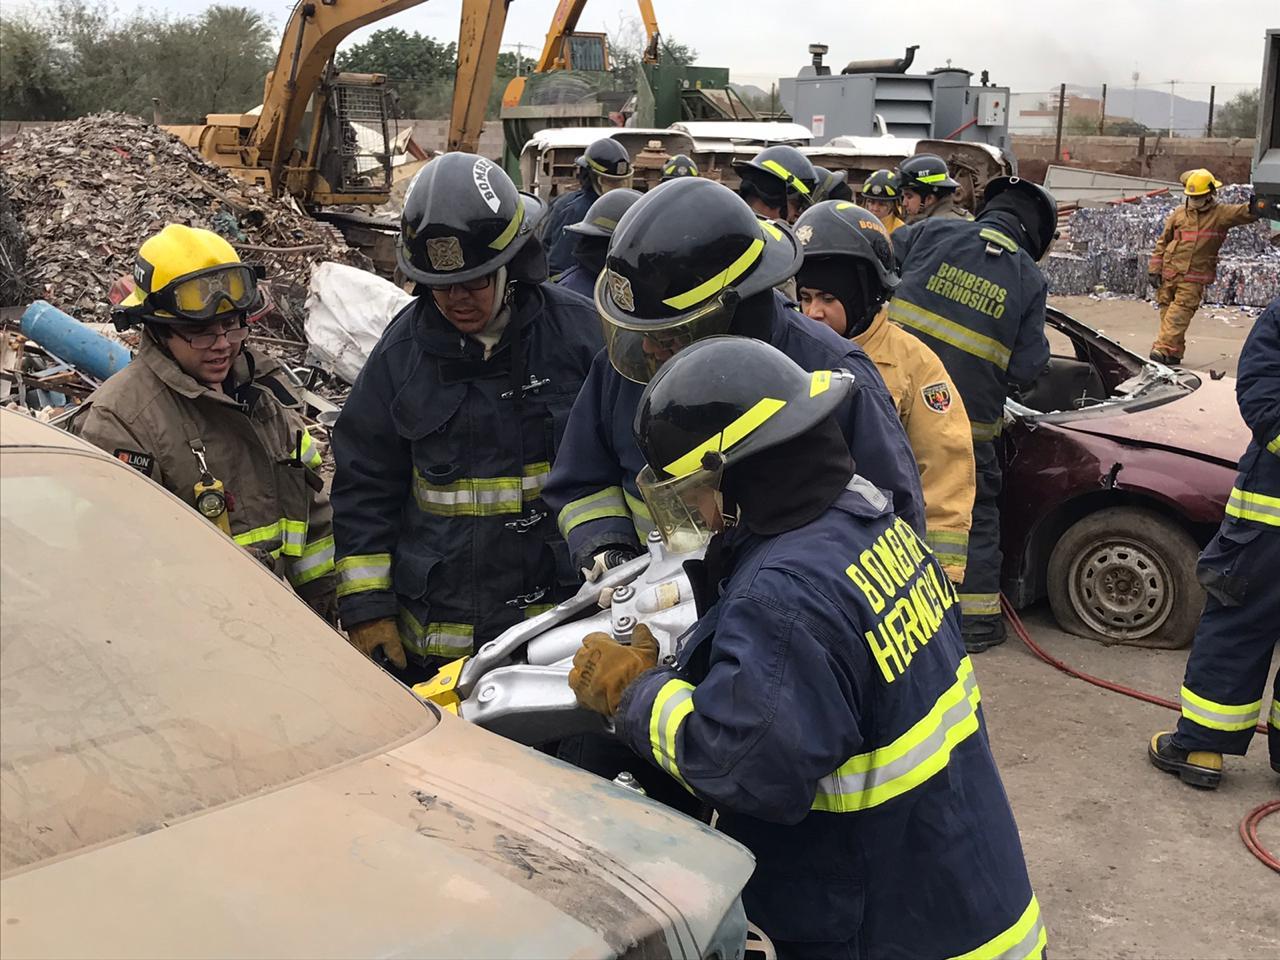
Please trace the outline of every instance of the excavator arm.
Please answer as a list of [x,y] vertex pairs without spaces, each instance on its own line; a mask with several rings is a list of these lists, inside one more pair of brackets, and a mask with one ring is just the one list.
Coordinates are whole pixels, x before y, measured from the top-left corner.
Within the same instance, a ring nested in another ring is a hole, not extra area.
[[458,47],[458,57],[447,147],[451,151],[477,152],[489,95],[496,69],[509,0],[463,0]]
[[[565,68],[567,64],[564,47],[567,37],[574,32],[587,0],[560,0],[553,17],[541,55],[533,72],[542,72]],[[646,33],[646,44],[643,56],[643,62],[657,64],[659,57],[660,36],[656,16],[651,0],[637,0]]]
[[646,33],[646,45],[642,57],[644,63],[655,64],[659,63],[660,49],[660,33],[656,17],[651,0],[638,0],[641,16]]

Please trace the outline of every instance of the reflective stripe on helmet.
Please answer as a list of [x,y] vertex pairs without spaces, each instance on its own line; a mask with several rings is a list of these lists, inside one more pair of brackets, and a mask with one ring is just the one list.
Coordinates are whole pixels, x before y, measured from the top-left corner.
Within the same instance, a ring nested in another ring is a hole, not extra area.
[[761,166],[783,179],[789,187],[793,188],[803,195],[808,196],[811,192],[806,185],[780,163],[770,159],[761,161]]
[[682,477],[701,469],[703,458],[707,453],[716,452],[723,453],[747,437],[786,405],[786,401],[774,398],[765,397],[717,433],[663,468],[664,472],[673,477]]
[[947,172],[923,175],[914,177],[918,182],[928,184],[941,182],[947,179]]
[[489,248],[499,251],[505,249],[515,237],[524,218],[524,205],[523,200],[518,200],[516,212],[509,223],[502,233],[489,244]]
[[704,301],[725,287],[731,284],[758,260],[764,249],[766,243],[761,239],[755,239],[738,258],[726,268],[689,291],[663,300],[663,303],[675,309],[684,309]]

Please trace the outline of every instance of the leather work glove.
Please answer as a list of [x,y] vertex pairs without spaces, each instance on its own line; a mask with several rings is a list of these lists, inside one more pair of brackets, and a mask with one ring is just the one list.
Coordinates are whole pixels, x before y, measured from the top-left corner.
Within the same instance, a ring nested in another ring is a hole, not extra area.
[[1159,289],[1162,284],[1162,275],[1159,273],[1149,273],[1148,278],[1150,286],[1154,289]]
[[395,620],[390,618],[384,618],[358,624],[348,630],[348,638],[350,643],[366,656],[372,659],[374,651],[380,647],[389,661],[399,669],[406,669],[407,660]]
[[595,554],[590,567],[582,567],[581,571],[585,582],[596,582],[609,570],[635,558],[639,553],[628,547],[615,546],[607,548]]
[[590,633],[584,640],[583,645],[575,655],[568,681],[578,701],[583,707],[608,717],[613,716],[625,691],[639,675],[656,666],[658,655],[658,642],[646,624],[638,624],[633,631],[631,645],[621,645],[603,632]]

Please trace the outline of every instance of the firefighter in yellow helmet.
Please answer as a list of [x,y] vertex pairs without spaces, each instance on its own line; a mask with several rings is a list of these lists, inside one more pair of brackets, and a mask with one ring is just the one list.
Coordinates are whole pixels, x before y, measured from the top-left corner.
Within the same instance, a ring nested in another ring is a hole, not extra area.
[[141,324],[143,329],[136,359],[98,388],[75,419],[74,431],[176,494],[289,582],[318,613],[333,622],[336,612],[331,509],[317,470],[322,457],[300,418],[300,400],[279,361],[246,345],[249,317],[262,308],[256,267],[243,263],[228,242],[213,232],[172,223],[143,243],[136,258],[133,291],[118,306],[113,318],[120,329]]
[[875,171],[867,178],[861,190],[861,205],[879,219],[890,234],[905,223],[900,214],[901,190],[901,182],[894,171],[887,169],[880,169]]
[[1180,364],[1184,353],[1186,332],[1208,286],[1214,282],[1219,251],[1229,229],[1256,220],[1249,203],[1223,204],[1216,200],[1216,191],[1223,185],[1209,170],[1201,168],[1182,173],[1185,202],[1170,214],[1150,259],[1148,273],[1160,310],[1160,327],[1149,357],[1159,363]]

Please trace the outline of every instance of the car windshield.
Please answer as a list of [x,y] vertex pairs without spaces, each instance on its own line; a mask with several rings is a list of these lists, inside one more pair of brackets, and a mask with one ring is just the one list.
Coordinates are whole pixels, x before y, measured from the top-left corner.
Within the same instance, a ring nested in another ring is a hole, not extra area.
[[436,723],[433,713],[321,622],[291,591],[207,522],[132,470],[84,453],[8,450],[0,463],[0,874],[110,840],[153,831],[193,813],[271,789],[423,733]]

